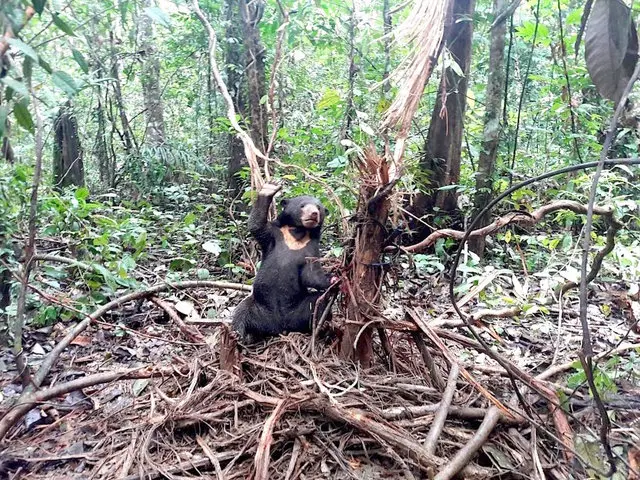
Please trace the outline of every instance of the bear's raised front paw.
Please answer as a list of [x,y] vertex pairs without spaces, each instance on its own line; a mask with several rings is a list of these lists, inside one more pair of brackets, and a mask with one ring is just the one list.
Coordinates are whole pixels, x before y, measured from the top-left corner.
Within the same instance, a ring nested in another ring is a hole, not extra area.
[[273,197],[282,187],[283,186],[275,183],[265,183],[259,192],[259,196]]

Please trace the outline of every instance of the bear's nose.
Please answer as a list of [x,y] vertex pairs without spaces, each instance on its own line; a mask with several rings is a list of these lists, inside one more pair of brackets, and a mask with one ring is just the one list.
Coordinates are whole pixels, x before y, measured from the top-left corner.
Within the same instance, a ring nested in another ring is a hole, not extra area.
[[312,211],[310,215],[311,219],[316,220],[317,222],[318,218],[318,212],[316,211]]

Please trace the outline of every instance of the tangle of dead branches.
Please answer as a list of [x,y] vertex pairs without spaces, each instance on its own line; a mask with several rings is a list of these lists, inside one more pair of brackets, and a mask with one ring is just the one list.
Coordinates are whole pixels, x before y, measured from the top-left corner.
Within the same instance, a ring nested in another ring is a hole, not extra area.
[[[480,335],[470,321],[468,316],[462,312],[455,298],[455,286],[457,269],[465,247],[466,242],[474,231],[475,225],[482,216],[490,212],[493,207],[519,189],[529,185],[562,174],[597,167],[616,165],[635,165],[640,164],[640,158],[605,160],[604,153],[600,161],[580,164],[567,167],[540,175],[520,183],[508,189],[493,200],[475,217],[461,239],[450,273],[449,296],[454,309],[474,338],[482,347],[486,354],[499,363],[500,366],[506,370],[514,391],[524,408],[528,407],[516,383],[516,379],[543,396],[553,404],[554,408],[559,407],[556,396],[546,387],[533,380],[517,367],[494,351]],[[590,357],[582,353],[581,361],[590,387],[599,410],[601,413],[606,410],[600,399],[593,383]],[[601,439],[609,460],[610,468],[615,470],[614,460],[610,450],[608,439],[608,428],[609,422],[608,418],[602,418]],[[590,203],[587,210],[587,221],[590,222],[594,209],[593,198],[590,198]],[[586,285],[587,277],[585,268],[581,278],[581,287],[585,287],[581,294],[581,298],[586,291]],[[582,321],[583,333],[589,339],[588,325],[586,321]],[[566,442],[566,438],[557,424],[561,439]],[[640,72],[640,63],[632,79],[633,81]],[[633,82],[630,82],[625,92],[627,97]],[[613,119],[617,122],[618,108]],[[590,341],[587,348],[592,349]],[[605,141],[605,146],[608,151],[608,145]],[[583,349],[585,344],[583,338]]]

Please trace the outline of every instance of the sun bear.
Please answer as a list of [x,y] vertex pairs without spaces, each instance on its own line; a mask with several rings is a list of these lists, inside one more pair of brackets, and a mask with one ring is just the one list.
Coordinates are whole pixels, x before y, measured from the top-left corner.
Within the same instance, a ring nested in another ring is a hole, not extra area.
[[[268,210],[275,195],[282,187],[268,182],[261,189],[249,217],[249,231],[258,242],[262,255],[262,262],[253,285],[253,293],[241,302],[233,313],[232,326],[244,343],[252,343],[263,338],[287,332],[310,332],[316,301],[332,283],[315,260],[320,255],[319,246],[322,226],[325,216],[325,209],[318,199],[310,196],[302,196],[282,200],[280,213],[275,221],[267,222]],[[319,312],[323,311],[324,305],[320,305]]]

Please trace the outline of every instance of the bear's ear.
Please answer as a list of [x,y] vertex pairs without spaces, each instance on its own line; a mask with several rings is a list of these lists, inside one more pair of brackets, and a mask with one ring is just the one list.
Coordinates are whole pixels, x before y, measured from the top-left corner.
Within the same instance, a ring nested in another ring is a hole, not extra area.
[[283,198],[280,203],[280,205],[282,209],[286,208],[287,205],[289,201],[289,199]]

